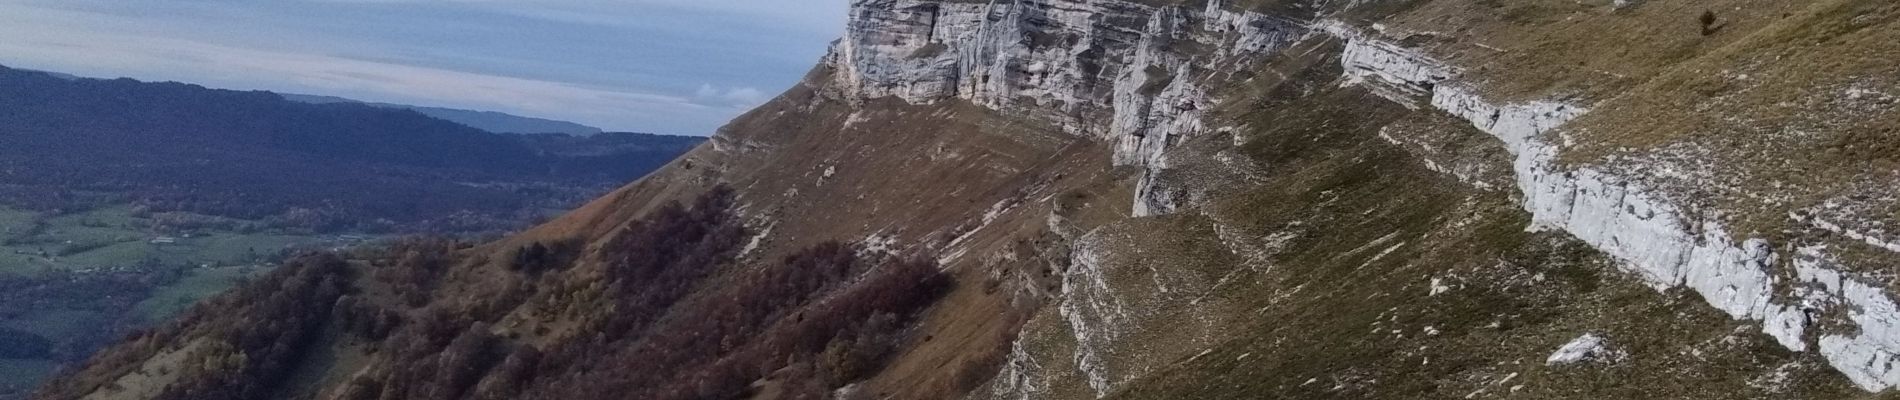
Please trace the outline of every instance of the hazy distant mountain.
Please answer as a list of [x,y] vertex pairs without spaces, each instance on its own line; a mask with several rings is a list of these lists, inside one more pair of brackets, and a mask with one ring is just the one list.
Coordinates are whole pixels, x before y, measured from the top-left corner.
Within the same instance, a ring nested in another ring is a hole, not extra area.
[[[218,90],[180,83],[150,83],[127,79],[67,79],[48,74],[0,67],[0,205],[35,210],[67,210],[130,202],[161,211],[184,211],[230,218],[276,221],[281,226],[321,230],[358,229],[403,232],[455,232],[516,227],[523,215],[567,207],[654,169],[696,145],[701,138],[647,136],[551,139],[532,135],[501,135],[436,118],[417,111],[349,102],[322,104],[288,101],[271,92]],[[575,149],[596,146],[592,153]]]
[[577,136],[559,133],[497,134],[429,115],[430,109],[386,107],[349,101],[293,102],[269,92],[219,90],[181,83],[89,78],[0,67],[0,400],[14,400],[59,366],[84,360],[95,349],[215,293],[295,252],[354,245],[392,235],[423,233],[471,236],[520,228],[647,174],[701,143],[705,138],[622,133]]
[[[296,102],[315,104],[353,103],[388,108],[408,109],[430,116],[494,133],[521,134],[538,134],[555,133],[582,136],[587,136],[602,133],[603,129],[573,122],[522,116],[498,112],[361,101],[342,97],[288,93],[276,93],[285,99]],[[26,69],[17,70],[41,73],[64,80],[96,79],[58,72]]]
[[31,70],[22,70],[27,71],[43,73],[54,77],[67,80],[71,80],[86,79],[86,78],[74,75],[63,73],[49,71]]
[[427,115],[495,133],[527,134],[556,133],[584,136],[597,134],[604,131],[599,128],[571,122],[521,116],[498,112],[420,106],[386,103],[368,102],[333,96],[280,93],[285,99],[298,102],[318,104],[347,103],[363,104],[380,107],[408,109]]

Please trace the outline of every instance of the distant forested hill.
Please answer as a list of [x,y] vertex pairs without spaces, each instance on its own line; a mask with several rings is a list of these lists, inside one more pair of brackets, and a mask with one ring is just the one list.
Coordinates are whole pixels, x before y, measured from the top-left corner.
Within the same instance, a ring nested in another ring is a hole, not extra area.
[[[653,171],[671,161],[673,157],[699,144],[704,138],[698,137],[619,132],[605,132],[585,137],[562,134],[530,134],[517,137],[542,154],[551,157],[550,172],[556,176],[577,177],[591,177],[618,182],[627,182]],[[670,155],[666,157],[654,157],[658,154]]]
[[319,104],[354,103],[389,108],[409,109],[423,114],[495,133],[536,134],[545,134],[552,133],[585,136],[602,133],[603,129],[572,122],[529,117],[490,111],[482,111],[385,103],[366,102],[342,97],[280,93],[286,99],[299,102]]
[[93,79],[0,67],[0,400],[15,400],[60,366],[85,360],[94,350],[136,330],[158,322],[241,281],[263,275],[292,254],[375,243],[398,235],[432,233],[468,238],[523,227],[645,175],[702,142],[703,138],[622,133],[564,134],[498,134],[401,108],[346,102],[323,104],[289,101],[275,93],[216,90],[188,84]]
[[316,104],[288,101],[274,93],[216,90],[188,84],[63,78],[44,73],[0,67],[0,205],[44,211],[85,209],[107,204],[132,203],[153,211],[175,211],[270,222],[275,225],[322,231],[417,232],[464,232],[517,226],[530,215],[567,207],[640,176],[698,144],[700,138],[621,134],[584,138],[548,135],[499,135],[407,110],[350,103]]

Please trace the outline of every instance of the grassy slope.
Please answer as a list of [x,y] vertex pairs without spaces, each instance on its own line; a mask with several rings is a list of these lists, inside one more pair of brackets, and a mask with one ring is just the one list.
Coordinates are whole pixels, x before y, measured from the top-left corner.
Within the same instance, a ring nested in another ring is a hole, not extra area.
[[[767,258],[809,242],[889,233],[936,250],[945,236],[973,232],[966,255],[950,263],[964,285],[926,319],[920,337],[884,373],[863,385],[864,393],[910,398],[944,397],[968,380],[963,368],[1009,346],[1017,323],[1030,325],[1031,346],[1066,397],[1093,397],[1072,373],[1073,344],[1053,304],[1038,303],[1059,288],[1066,243],[1045,230],[1052,214],[1074,218],[1076,230],[1113,233],[1121,254],[1108,261],[1116,287],[1153,306],[1133,322],[1137,346],[1105,350],[1125,357],[1109,367],[1133,378],[1114,395],[1122,398],[1459,398],[1465,397],[1586,398],[1848,397],[1857,394],[1809,355],[1790,354],[1681,293],[1658,294],[1621,274],[1599,255],[1558,234],[1523,232],[1525,217],[1506,191],[1480,191],[1424,168],[1419,157],[1378,139],[1379,128],[1392,123],[1415,124],[1482,142],[1481,134],[1452,119],[1408,111],[1331,81],[1338,72],[1301,67],[1281,74],[1305,73],[1288,92],[1250,93],[1222,108],[1247,144],[1233,153],[1272,172],[1258,180],[1228,179],[1230,194],[1186,215],[1126,221],[1128,174],[1104,167],[1100,147],[1063,144],[1011,120],[958,104],[918,107],[878,103],[855,125],[850,110],[798,90],[740,120],[721,138],[649,178],[530,233],[477,251],[499,255],[525,241],[575,237],[598,239],[662,201],[689,196],[715,181],[739,186],[748,214],[780,221],[756,257]],[[1613,363],[1546,368],[1543,357],[1585,331],[1603,334],[1628,357]],[[1227,228],[1250,238],[1288,237],[1288,242],[1256,263],[1209,236]],[[965,223],[1012,199],[1024,201],[985,225]],[[1191,295],[1138,291],[1163,282],[1186,283]],[[480,294],[479,269],[470,269],[462,293]],[[1434,277],[1449,290],[1433,295]]]
[[[1296,239],[1272,257],[1264,273],[1235,269],[1241,276],[1212,296],[1250,305],[1238,316],[1213,308],[1177,305],[1175,312],[1241,323],[1214,336],[1215,345],[1177,351],[1178,356],[1139,363],[1154,372],[1139,374],[1112,398],[1791,398],[1864,398],[1813,354],[1789,353],[1749,326],[1706,307],[1696,295],[1672,292],[1661,295],[1621,272],[1598,253],[1560,234],[1523,232],[1526,220],[1511,197],[1513,191],[1481,191],[1424,168],[1422,157],[1437,163],[1483,161],[1487,153],[1427,148],[1412,155],[1376,138],[1387,126],[1463,134],[1452,143],[1491,140],[1457,120],[1399,110],[1379,99],[1326,88],[1330,74],[1317,74],[1299,97],[1243,92],[1221,107],[1247,145],[1241,148],[1248,159],[1272,171],[1266,179],[1209,205],[1201,217],[1260,238],[1290,232]],[[1554,87],[1616,87],[1616,83],[1582,78],[1595,72],[1560,62],[1539,69],[1479,72],[1478,76],[1506,80],[1500,92],[1550,90]],[[1565,367],[1547,367],[1542,360],[1558,347],[1587,331],[1607,336],[1626,357],[1615,362]],[[1471,2],[1442,1],[1409,15],[1487,19],[1488,14],[1455,9]],[[1473,23],[1462,34],[1538,29],[1526,21],[1506,21],[1519,26]],[[1120,252],[1148,254],[1189,250],[1163,243],[1131,246]],[[1551,45],[1550,32],[1493,38]],[[1159,228],[1135,234],[1148,237],[1197,234],[1180,228]],[[1613,30],[1611,35],[1576,35],[1567,40],[1608,40],[1642,31]],[[1655,75],[1686,55],[1636,67]],[[1181,273],[1218,265],[1170,262]],[[1441,278],[1452,290],[1432,296],[1432,280]],[[1648,14],[1681,8],[1682,4],[1658,3]],[[1512,55],[1489,67],[1530,61]],[[1744,20],[1730,29],[1761,27],[1763,22]],[[1583,26],[1603,21],[1574,18],[1563,23]],[[1174,160],[1212,154],[1177,154]],[[1632,55],[1659,49],[1635,47]],[[1226,182],[1245,182],[1241,176],[1227,176]]]
[[[1654,292],[1594,251],[1562,234],[1524,232],[1526,217],[1514,202],[1515,186],[1495,168],[1476,178],[1501,190],[1481,190],[1425,168],[1425,164],[1474,166],[1508,162],[1492,139],[1457,120],[1428,111],[1405,111],[1381,99],[1333,87],[1337,71],[1311,73],[1278,94],[1281,82],[1247,78],[1300,75],[1278,61],[1228,87],[1222,125],[1233,126],[1244,145],[1234,153],[1221,144],[1181,146],[1170,158],[1170,179],[1198,180],[1206,190],[1224,192],[1203,209],[1165,218],[1190,222],[1165,224],[1134,221],[1113,225],[1119,235],[1154,239],[1121,244],[1109,277],[1123,298],[1166,297],[1161,282],[1215,270],[1233,270],[1212,293],[1197,293],[1133,313],[1151,313],[1118,334],[1146,335],[1089,351],[1116,354],[1125,365],[1107,367],[1110,380],[1127,379],[1113,398],[1827,398],[1864,396],[1812,354],[1787,352],[1750,326],[1709,309],[1694,294]],[[1518,11],[1519,18],[1556,18],[1541,23],[1467,9],[1486,2],[1414,2],[1398,22],[1409,28],[1459,26],[1449,58],[1481,67],[1471,76],[1506,84],[1488,87],[1507,99],[1527,97],[1521,93],[1626,87],[1639,81],[1605,81],[1586,63],[1550,62],[1567,58],[1538,57],[1581,42],[1613,42],[1657,28],[1689,5],[1657,2],[1630,15],[1578,15],[1608,4],[1508,3],[1507,8],[1555,6],[1566,10]],[[1046,375],[1030,377],[1053,392],[1033,397],[1092,398],[1068,359],[1084,354],[1064,324],[1031,322],[1031,350]],[[1628,49],[1619,56],[1645,60],[1623,66],[1623,77],[1647,78],[1746,35],[1719,33],[1710,38],[1675,38]],[[1208,243],[1173,243],[1159,238],[1198,237],[1208,240],[1208,224],[1251,238],[1292,237],[1262,265],[1193,257]],[[1615,362],[1548,368],[1542,360],[1558,347],[1584,333],[1604,334],[1626,357]],[[1757,17],[1801,5],[1779,4],[1723,16],[1737,20],[1726,28],[1742,32],[1768,24]],[[1264,165],[1265,174],[1252,176],[1212,168],[1211,176],[1191,176],[1208,164]],[[1511,44],[1512,55],[1491,58],[1467,51],[1485,44]],[[1246,161],[1197,162],[1219,151]],[[1453,290],[1431,296],[1433,279],[1443,280]],[[1588,27],[1609,27],[1609,35],[1579,34]],[[1407,144],[1403,150],[1380,139],[1381,134]],[[1051,306],[1038,319],[1059,319]],[[1167,272],[1143,272],[1164,264]]]
[[[0,245],[0,273],[32,274],[44,268],[75,269],[128,266],[151,260],[170,265],[181,264],[225,266],[254,264],[287,249],[311,246],[329,247],[348,243],[329,236],[271,232],[201,231],[189,236],[162,232],[151,227],[158,223],[151,218],[135,216],[128,206],[115,206],[78,213],[50,216],[12,209],[0,209],[0,231],[9,232],[10,245]],[[172,237],[175,243],[152,243],[158,237]],[[58,254],[71,246],[84,250],[63,255]]]
[[[1241,321],[1216,344],[1162,364],[1161,371],[1131,384],[1115,398],[1464,398],[1711,398],[1847,395],[1852,389],[1815,359],[1778,349],[1766,336],[1747,331],[1690,295],[1660,295],[1618,272],[1597,253],[1560,235],[1524,233],[1526,218],[1506,194],[1477,191],[1423,168],[1417,159],[1373,137],[1364,125],[1334,123],[1393,115],[1377,100],[1350,93],[1323,95],[1248,117],[1277,128],[1256,130],[1246,153],[1285,171],[1247,193],[1215,204],[1214,218],[1248,232],[1296,234],[1284,252],[1271,257],[1269,271],[1240,278],[1212,295],[1248,305],[1249,315],[1216,315]],[[1602,334],[1630,356],[1623,361],[1574,367],[1545,367],[1543,357],[1586,331]],[[1451,290],[1431,295],[1433,279],[1441,279]],[[1770,383],[1779,372],[1788,374],[1780,383]]]

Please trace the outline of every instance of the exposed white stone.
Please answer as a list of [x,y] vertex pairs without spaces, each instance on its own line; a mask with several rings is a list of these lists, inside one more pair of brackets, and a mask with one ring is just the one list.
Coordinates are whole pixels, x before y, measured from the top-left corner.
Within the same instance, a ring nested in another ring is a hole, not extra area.
[[1154,164],[1147,167],[1136,184],[1134,204],[1131,213],[1133,217],[1143,217],[1170,214],[1180,207],[1172,194],[1159,188],[1159,172],[1166,168],[1166,161],[1163,157]]
[[740,257],[748,256],[755,252],[765,240],[771,236],[772,231],[777,225],[776,221],[765,224],[763,228],[757,228],[756,232],[741,249],[739,253]]
[[1604,337],[1593,334],[1583,334],[1560,347],[1545,360],[1545,366],[1562,366],[1562,364],[1575,364],[1589,360],[1606,360],[1614,357],[1604,341]]
[[1803,285],[1803,304],[1817,316],[1828,310],[1844,310],[1856,331],[1821,335],[1818,342],[1820,351],[1834,368],[1843,372],[1850,380],[1863,389],[1874,391],[1900,386],[1900,308],[1882,288],[1856,280],[1839,271],[1840,267],[1826,252],[1826,246],[1804,246],[1797,250],[1794,264],[1797,275]]
[[1586,333],[1559,348],[1547,358],[1546,365],[1555,366],[1573,364],[1589,361],[1613,361],[1621,357],[1619,354],[1608,349],[1605,339],[1593,333]]
[[1037,358],[1026,349],[1022,338],[1018,338],[1012,345],[1010,353],[1007,357],[992,386],[992,394],[994,398],[1028,400],[1046,397],[1049,384],[1047,375]]
[[1348,44],[1341,55],[1345,79],[1341,84],[1350,85],[1364,85],[1380,96],[1411,108],[1419,108],[1416,98],[1429,96],[1437,83],[1449,79],[1459,73],[1457,69],[1438,62],[1415,51],[1395,44],[1375,40],[1347,24],[1329,20],[1315,25],[1319,30],[1346,40]]
[[[1609,255],[1658,289],[1687,287],[1733,318],[1763,321],[1763,331],[1790,350],[1807,351],[1805,335],[1823,307],[1846,307],[1855,335],[1821,335],[1820,354],[1864,390],[1879,391],[1900,385],[1900,309],[1884,289],[1847,278],[1816,249],[1805,250],[1794,268],[1805,287],[1792,294],[1798,303],[1779,302],[1775,289],[1780,282],[1772,244],[1758,238],[1736,242],[1714,215],[1694,215],[1633,181],[1592,167],[1566,168],[1555,163],[1561,147],[1540,136],[1588,111],[1583,107],[1550,101],[1500,105],[1486,100],[1474,90],[1454,82],[1457,71],[1414,51],[1383,42],[1339,22],[1321,24],[1324,31],[1347,40],[1346,80],[1385,89],[1387,96],[1405,104],[1415,93],[1429,93],[1431,106],[1471,122],[1477,128],[1501,140],[1516,157],[1513,167],[1523,198],[1523,206],[1532,214],[1533,228],[1563,230]],[[1853,237],[1884,248],[1882,240],[1849,234]],[[1825,221],[1810,222],[1825,228]]]
[[[1040,0],[999,0],[984,2],[948,2],[925,0],[854,0],[845,37],[834,45],[825,62],[837,73],[834,82],[843,97],[856,101],[892,96],[917,105],[956,97],[987,107],[1046,120],[1074,134],[1100,138],[1116,145],[1112,161],[1117,165],[1139,165],[1150,175],[1162,168],[1164,151],[1183,137],[1202,131],[1202,113],[1212,102],[1197,80],[1216,65],[1231,65],[1236,58],[1273,54],[1309,32],[1303,24],[1254,12],[1229,12],[1224,1],[1210,1],[1204,9],[1149,5],[1127,0],[1054,1]],[[1155,207],[1138,200],[1134,210],[1137,215],[1167,213],[1173,207]],[[1190,20],[1201,20],[1201,33],[1189,28]],[[1187,54],[1194,48],[1211,49],[1211,54]],[[1201,46],[1184,46],[1180,42],[1198,42]]]
[[861,383],[854,383],[846,385],[835,390],[831,393],[831,398],[840,399],[854,398],[856,393],[861,389]]
[[1444,278],[1431,278],[1429,289],[1428,296],[1434,296],[1448,292],[1454,289],[1449,285],[1444,283]]
[[[922,0],[855,0],[845,37],[835,45],[825,61],[837,74],[835,81],[845,98],[859,100],[893,96],[918,105],[956,97],[1002,111],[1036,110],[1025,115],[1046,119],[1076,134],[1094,136],[1116,143],[1115,162],[1120,165],[1143,165],[1157,158],[1178,137],[1200,131],[1201,112],[1211,101],[1197,84],[1196,73],[1239,57],[1274,53],[1307,33],[1302,24],[1257,13],[1227,11],[1222,1],[1211,1],[1204,10],[1172,6],[1159,7],[1126,0],[1059,1],[1033,0],[1002,0],[986,2],[949,2]],[[1211,54],[1186,54],[1192,48],[1213,49]],[[1194,19],[1202,21],[1202,33],[1188,25]],[[1198,42],[1204,46],[1183,46],[1182,41]]]
[[1075,340],[1074,362],[1090,387],[1097,393],[1097,397],[1105,396],[1110,392],[1111,377],[1100,349],[1106,349],[1118,336],[1128,317],[1126,307],[1109,284],[1104,263],[1106,256],[1105,241],[1098,230],[1075,241],[1072,247],[1070,268],[1063,276],[1062,289],[1063,297],[1057,309],[1068,324]]

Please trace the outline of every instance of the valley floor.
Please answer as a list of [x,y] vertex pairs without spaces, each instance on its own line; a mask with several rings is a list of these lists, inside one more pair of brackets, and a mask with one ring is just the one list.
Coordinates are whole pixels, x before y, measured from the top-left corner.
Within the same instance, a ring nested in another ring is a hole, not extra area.
[[[230,228],[252,221],[234,221],[214,228],[166,225],[180,216],[142,213],[129,206],[115,206],[58,215],[0,207],[0,289],[0,330],[34,338],[10,344],[13,348],[0,351],[0,398],[19,398],[60,366],[75,363],[127,332],[161,323],[197,302],[274,268],[286,255],[305,250],[331,250],[356,246],[382,239],[376,235],[294,233],[256,229],[236,230]],[[197,215],[195,219],[226,220]]]

